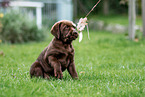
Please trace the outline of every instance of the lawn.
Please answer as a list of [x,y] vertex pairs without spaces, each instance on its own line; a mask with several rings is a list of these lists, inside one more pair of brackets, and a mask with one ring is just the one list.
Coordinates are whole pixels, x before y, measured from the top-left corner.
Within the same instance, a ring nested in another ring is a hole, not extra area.
[[40,78],[36,78],[30,79],[29,70],[31,65],[36,59],[41,52],[48,44],[51,40],[53,36],[51,36],[43,42],[35,42],[20,44],[11,45],[9,44],[0,44],[0,51],[4,51],[4,56],[0,55],[0,97],[41,97],[62,97],[60,96],[67,97],[67,96],[74,97],[99,97],[101,96],[106,97],[110,96],[117,97],[143,97],[145,94],[145,40],[141,40],[138,42],[131,41],[126,39],[125,35],[121,34],[113,34],[106,32],[100,31],[102,32],[95,32],[91,31],[90,36],[92,40],[88,40],[86,32],[84,32],[84,38],[80,44],[77,40],[72,43],[75,49],[75,62],[77,71],[79,76],[79,80],[72,80],[67,71],[63,72],[64,76],[62,80],[58,80],[53,78],[50,80],[45,80]]
[[[128,16],[126,15],[110,15],[106,16],[102,15],[92,15],[94,16],[90,16],[89,19],[93,20],[91,19],[95,20],[99,20],[103,21],[108,24],[119,24],[123,25],[128,26],[128,21],[129,23]],[[136,16],[136,25],[142,26],[142,17],[140,16]]]

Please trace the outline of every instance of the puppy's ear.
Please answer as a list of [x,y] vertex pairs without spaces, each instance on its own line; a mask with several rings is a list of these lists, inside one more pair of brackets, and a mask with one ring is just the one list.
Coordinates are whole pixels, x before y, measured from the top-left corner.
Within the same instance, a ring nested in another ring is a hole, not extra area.
[[51,34],[54,35],[58,40],[60,37],[60,32],[61,34],[60,29],[61,22],[58,22],[54,24],[51,29]]

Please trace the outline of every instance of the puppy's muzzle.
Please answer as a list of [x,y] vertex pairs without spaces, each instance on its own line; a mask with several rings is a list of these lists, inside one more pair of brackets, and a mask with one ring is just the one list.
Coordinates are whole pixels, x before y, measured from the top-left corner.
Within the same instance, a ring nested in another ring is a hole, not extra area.
[[78,36],[78,32],[77,31],[73,31],[72,34],[73,37],[75,37],[75,40]]

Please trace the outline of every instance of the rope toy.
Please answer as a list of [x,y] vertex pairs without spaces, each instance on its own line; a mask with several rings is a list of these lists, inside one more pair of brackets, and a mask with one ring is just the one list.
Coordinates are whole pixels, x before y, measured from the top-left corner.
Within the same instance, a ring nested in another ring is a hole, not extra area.
[[87,26],[88,38],[89,40],[90,38],[89,33],[89,29],[88,25],[87,21],[88,23],[87,17],[94,9],[100,2],[102,0],[99,0],[94,6],[91,10],[85,17],[86,18],[80,18],[79,22],[77,24],[77,29],[80,33],[79,34],[79,42],[81,42],[83,38],[82,30],[83,31],[85,27],[86,26]]

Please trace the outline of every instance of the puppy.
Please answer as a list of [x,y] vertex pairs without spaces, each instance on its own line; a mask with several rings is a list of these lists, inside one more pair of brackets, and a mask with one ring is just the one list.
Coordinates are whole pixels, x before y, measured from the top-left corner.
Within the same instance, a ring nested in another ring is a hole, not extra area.
[[33,76],[38,77],[42,77],[48,79],[51,77],[49,76],[54,76],[59,79],[61,79],[63,78],[63,74],[62,72],[67,69],[67,70],[73,79],[77,79],[78,77],[78,75],[75,68],[74,59],[74,49],[72,45],[72,41],[76,39],[78,37],[78,33],[75,29],[76,26],[75,25],[73,22],[67,20],[63,20],[54,24],[51,29],[51,34],[55,36],[54,37],[52,41],[50,43],[41,53],[37,59],[32,65],[30,69],[30,73],[31,79]]

